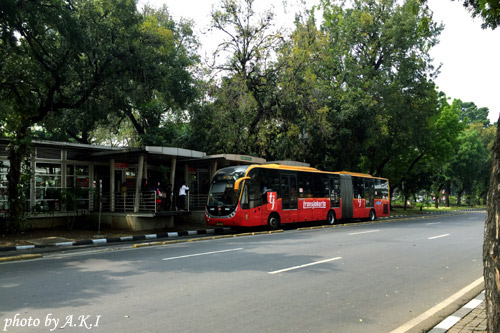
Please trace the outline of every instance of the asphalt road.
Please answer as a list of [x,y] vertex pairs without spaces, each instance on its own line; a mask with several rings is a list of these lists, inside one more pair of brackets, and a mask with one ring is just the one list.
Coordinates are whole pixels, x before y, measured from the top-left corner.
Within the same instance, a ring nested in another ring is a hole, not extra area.
[[449,216],[436,216],[424,219],[343,226],[317,230],[289,230],[283,233],[141,248],[106,248],[67,253],[53,253],[38,260],[0,264],[0,330],[11,332],[87,331],[118,332],[307,332],[390,332],[436,305],[482,276],[482,252],[484,212]]

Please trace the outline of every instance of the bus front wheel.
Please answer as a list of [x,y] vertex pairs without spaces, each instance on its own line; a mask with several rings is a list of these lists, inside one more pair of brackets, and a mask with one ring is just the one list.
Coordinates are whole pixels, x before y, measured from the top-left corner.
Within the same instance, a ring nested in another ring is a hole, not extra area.
[[335,212],[332,210],[330,210],[327,215],[327,223],[330,225],[334,225],[336,221],[336,219]]
[[280,224],[280,219],[278,214],[271,214],[268,219],[268,228],[271,230],[275,230],[279,228]]

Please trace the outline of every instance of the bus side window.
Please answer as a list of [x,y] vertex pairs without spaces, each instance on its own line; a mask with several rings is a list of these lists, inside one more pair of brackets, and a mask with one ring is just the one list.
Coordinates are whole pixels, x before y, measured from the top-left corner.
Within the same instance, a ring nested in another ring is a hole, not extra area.
[[307,172],[299,172],[298,175],[298,179],[299,197],[302,198],[307,198],[312,197],[313,193],[313,180],[311,174]]
[[375,194],[375,198],[378,199],[388,199],[388,189],[387,180],[381,179],[375,179],[375,188],[374,186]]
[[246,186],[244,186],[241,198],[241,208],[244,209],[249,209],[248,194],[248,187]]
[[383,180],[381,181],[382,187],[382,195],[383,199],[389,199],[389,189],[387,180]]
[[280,183],[280,179],[278,171],[274,170],[266,170],[267,172],[267,191],[277,192],[277,198],[281,198]]
[[246,181],[247,182],[246,186],[248,189],[248,196],[249,208],[254,208],[260,206],[262,203],[262,193],[264,184],[264,180],[263,173],[261,169],[254,169],[248,174],[251,179]]
[[260,193],[260,187],[258,182],[253,179],[252,179],[248,181],[248,190],[249,204],[250,208],[254,208],[260,205],[261,198]]
[[374,179],[366,178],[364,181],[364,187],[365,193],[364,191],[364,196],[366,200],[365,207],[373,207],[374,205]]
[[357,177],[352,177],[353,186],[354,194],[354,199],[363,199],[364,197],[364,183],[363,178]]
[[319,174],[315,174],[313,177],[314,181],[314,197],[321,198],[328,198],[329,196],[329,180],[328,175]]

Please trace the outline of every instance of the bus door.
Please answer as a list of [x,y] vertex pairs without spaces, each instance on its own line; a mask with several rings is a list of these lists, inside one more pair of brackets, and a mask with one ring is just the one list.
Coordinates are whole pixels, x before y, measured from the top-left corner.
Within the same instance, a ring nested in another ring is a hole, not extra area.
[[297,193],[297,179],[296,175],[288,174],[282,174],[280,177],[281,197],[282,201],[282,212],[281,221],[282,223],[295,222],[297,221],[297,208],[298,204]]
[[337,218],[343,218],[341,217],[343,216],[339,215],[338,209],[340,206],[340,179],[338,175],[334,175],[330,177],[329,178],[329,191],[330,203],[330,207],[335,210]]
[[342,219],[349,219],[353,217],[353,188],[352,179],[351,175],[345,175],[341,174],[340,177],[341,199],[341,205],[342,211],[341,213]]

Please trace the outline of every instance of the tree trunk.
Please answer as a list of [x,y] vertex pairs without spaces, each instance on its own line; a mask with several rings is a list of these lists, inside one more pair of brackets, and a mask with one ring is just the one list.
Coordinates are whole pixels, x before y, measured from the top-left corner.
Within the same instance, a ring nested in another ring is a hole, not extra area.
[[21,127],[17,132],[15,137],[11,139],[9,147],[8,157],[10,162],[10,167],[7,175],[8,185],[8,196],[9,208],[7,218],[7,222],[4,228],[6,232],[15,232],[21,230],[24,224],[25,203],[25,199],[23,191],[23,185],[21,180],[22,168],[22,162],[28,151],[30,146],[30,140],[29,129],[26,127]]
[[439,207],[439,200],[442,188],[442,186],[441,184],[439,188],[438,188],[434,198],[435,198],[435,209],[438,209]]
[[445,188],[445,206],[449,208],[450,207],[450,203],[449,198],[451,190],[451,185],[448,183]]
[[499,236],[500,232],[500,187],[500,132],[497,128],[497,133],[492,158],[493,164],[490,181],[490,189],[488,195],[487,216],[486,216],[483,251],[483,258],[487,317],[487,324],[488,332],[500,332],[500,263],[499,259],[500,253],[500,240]]
[[462,195],[464,191],[462,190],[461,190],[457,192],[457,206],[461,206],[462,196]]

